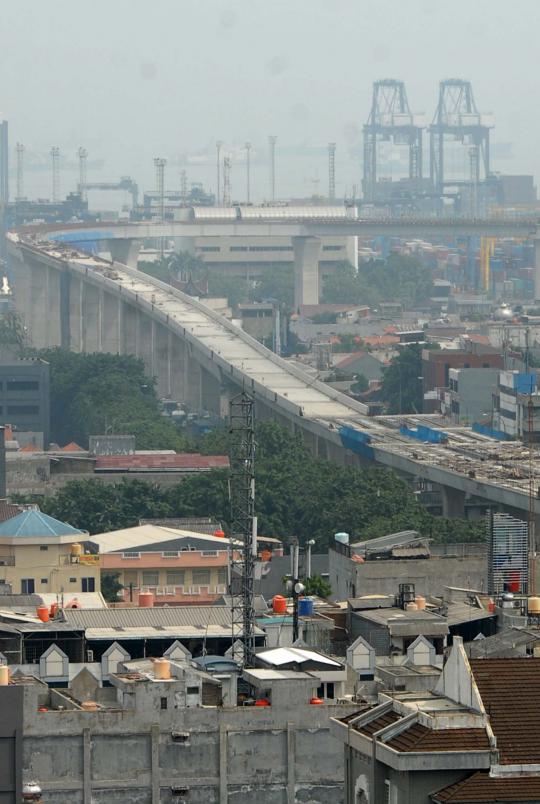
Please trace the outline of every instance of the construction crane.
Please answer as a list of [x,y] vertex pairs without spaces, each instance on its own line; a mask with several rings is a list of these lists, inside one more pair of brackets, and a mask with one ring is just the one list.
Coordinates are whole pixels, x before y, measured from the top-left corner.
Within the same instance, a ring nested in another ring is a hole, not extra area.
[[[107,191],[117,191],[122,190],[130,193],[132,200],[132,206],[134,210],[138,203],[138,186],[134,180],[128,176],[122,176],[118,182],[86,182],[84,186],[84,191],[92,190]],[[79,183],[78,191],[82,193],[82,189]]]
[[255,650],[254,571],[257,552],[257,519],[255,515],[255,484],[254,469],[255,463],[254,400],[244,390],[230,401],[230,429],[231,443],[229,456],[230,460],[229,490],[231,521],[229,560],[229,593],[231,601],[232,631],[232,657],[243,666],[252,664]]

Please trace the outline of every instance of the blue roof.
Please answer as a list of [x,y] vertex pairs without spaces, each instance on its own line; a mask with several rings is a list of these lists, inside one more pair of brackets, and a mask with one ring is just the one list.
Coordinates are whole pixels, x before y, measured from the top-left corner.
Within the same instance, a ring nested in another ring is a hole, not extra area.
[[66,523],[64,523],[37,510],[27,510],[18,515],[7,520],[0,524],[0,537],[43,537],[73,535],[86,535],[84,531],[79,530]]

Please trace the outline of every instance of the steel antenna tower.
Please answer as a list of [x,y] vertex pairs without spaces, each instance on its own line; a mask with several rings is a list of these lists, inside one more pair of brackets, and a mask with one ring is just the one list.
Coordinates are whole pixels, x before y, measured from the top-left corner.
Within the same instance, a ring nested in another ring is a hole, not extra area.
[[87,161],[88,151],[83,147],[78,148],[79,166],[79,184],[78,189],[82,199],[86,201],[87,193]]
[[217,185],[216,206],[219,206],[221,203],[221,149],[223,145],[223,140],[216,140],[216,146],[217,162],[216,166],[217,172]]
[[445,142],[452,139],[476,148],[478,152],[479,169],[481,165],[484,180],[490,173],[489,131],[493,124],[488,125],[476,106],[471,83],[461,79],[449,79],[440,82],[438,103],[434,118],[430,128],[430,177],[433,188],[438,195],[443,197],[445,185],[459,183],[459,180],[447,181],[445,173]]
[[422,127],[414,123],[414,117],[410,109],[404,82],[392,79],[387,79],[374,82],[371,109],[367,124],[363,128],[364,155],[363,174],[363,194],[366,201],[371,203],[377,200],[378,154],[378,141],[391,140],[396,144],[407,144],[409,151],[409,178],[418,191],[422,175]]
[[250,171],[251,165],[250,154],[252,146],[251,142],[245,142],[246,158],[246,203],[250,205]]
[[252,663],[255,651],[254,570],[255,559],[257,551],[257,520],[254,513],[255,491],[254,467],[255,461],[254,412],[254,399],[243,391],[230,401],[230,433],[231,437],[229,490],[231,518],[231,539],[229,557],[229,592],[231,600],[232,626],[232,645],[233,657],[243,665],[248,665]]
[[52,163],[52,201],[55,202],[59,201],[60,191],[59,161],[60,155],[60,150],[58,146],[53,146],[50,151]]
[[159,220],[163,223],[165,216],[165,167],[167,163],[167,160],[163,158],[154,158],[156,189],[159,207]]
[[16,200],[19,201],[24,198],[24,154],[25,148],[23,144],[17,141],[16,146],[16,170],[17,192],[17,196]]
[[328,194],[329,200],[335,200],[335,161],[336,143],[331,141],[328,145],[328,159],[329,177],[329,181]]
[[225,155],[223,162],[223,205],[227,207],[231,205],[231,183],[230,178],[232,161],[230,155]]
[[271,134],[268,139],[270,150],[270,169],[271,191],[271,200],[274,201],[276,196],[275,191],[275,180],[276,176],[275,167],[275,156],[276,150],[277,136]]

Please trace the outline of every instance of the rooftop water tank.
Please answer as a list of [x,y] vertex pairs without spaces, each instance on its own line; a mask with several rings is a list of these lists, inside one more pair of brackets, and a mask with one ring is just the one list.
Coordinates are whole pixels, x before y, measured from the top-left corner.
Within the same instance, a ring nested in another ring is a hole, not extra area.
[[534,596],[528,597],[528,610],[529,614],[540,615],[540,597]]
[[10,672],[8,665],[0,665],[0,686],[6,686],[9,684]]
[[313,599],[306,597],[299,599],[298,604],[298,612],[299,616],[309,616],[313,615],[314,607]]
[[275,614],[283,615],[287,613],[287,602],[286,598],[280,595],[275,595],[273,598],[272,607]]
[[419,608],[416,602],[410,602],[406,604],[405,610],[408,611],[418,611]]
[[335,534],[335,541],[336,541],[343,544],[348,544],[349,542],[349,534],[345,532],[339,532]]
[[146,592],[140,592],[138,597],[138,601],[139,607],[143,607],[148,608],[154,606],[154,594],[148,591]]
[[165,658],[156,658],[153,665],[155,679],[166,680],[171,678],[170,661]]
[[418,595],[415,599],[416,604],[418,608],[418,610],[425,610],[426,606],[426,599],[424,596]]

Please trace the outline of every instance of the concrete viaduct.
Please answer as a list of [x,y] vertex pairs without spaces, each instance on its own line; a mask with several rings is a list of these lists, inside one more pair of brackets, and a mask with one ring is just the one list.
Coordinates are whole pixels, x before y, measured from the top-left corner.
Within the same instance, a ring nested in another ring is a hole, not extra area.
[[[320,291],[319,262],[324,237],[371,237],[382,235],[398,237],[455,238],[482,236],[532,238],[536,245],[537,221],[525,219],[505,219],[469,220],[464,218],[450,219],[405,219],[384,218],[376,220],[347,217],[345,208],[336,207],[336,218],[273,218],[266,208],[261,208],[261,217],[242,218],[242,208],[193,208],[190,214],[195,218],[168,222],[139,222],[101,226],[76,224],[42,228],[51,238],[83,247],[85,241],[101,241],[113,260],[136,269],[140,245],[147,238],[180,239],[187,251],[196,237],[242,236],[252,238],[286,237],[291,239],[293,248],[295,283],[295,306],[319,304]],[[540,299],[540,248],[536,248],[535,298]],[[275,215],[281,210],[276,208]]]
[[[8,233],[8,248],[16,306],[23,315],[31,342],[38,347],[58,346],[76,351],[135,355],[144,361],[148,374],[155,377],[159,395],[187,403],[192,410],[207,410],[226,417],[231,396],[243,388],[256,396],[258,419],[273,419],[301,434],[307,446],[318,456],[348,465],[361,465],[365,458],[344,447],[341,435],[343,426],[352,428],[370,438],[371,459],[381,465],[440,485],[445,515],[463,516],[466,493],[475,496],[527,519],[528,484],[519,465],[515,466],[510,451],[501,460],[501,453],[515,447],[486,439],[466,444],[469,457],[462,459],[464,433],[453,434],[447,446],[413,443],[384,421],[367,417],[364,406],[311,377],[279,357],[200,302],[124,264],[91,256],[71,244],[52,241],[50,226],[46,233],[35,229]],[[135,237],[176,236],[176,225],[143,225],[114,227],[115,239],[127,244]],[[540,498],[533,503],[540,523]],[[79,228],[80,240],[89,229]],[[311,232],[297,236],[314,237]],[[109,227],[103,232],[111,238]],[[74,229],[61,228],[74,234]]]

